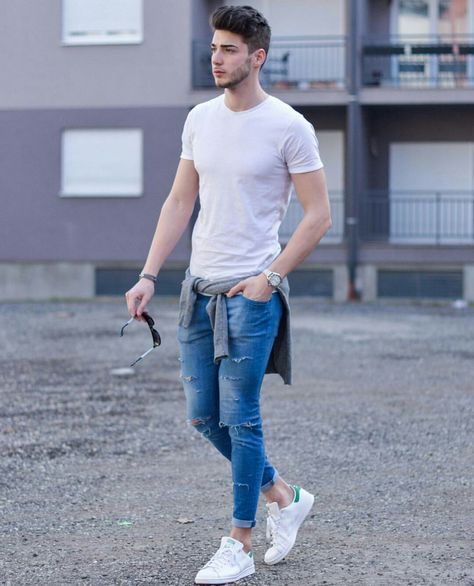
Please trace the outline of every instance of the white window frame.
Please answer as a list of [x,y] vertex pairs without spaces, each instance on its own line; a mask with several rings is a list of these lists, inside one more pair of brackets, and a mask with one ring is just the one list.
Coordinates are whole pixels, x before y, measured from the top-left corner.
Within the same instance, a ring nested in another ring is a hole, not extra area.
[[74,5],[81,2],[86,4],[86,10],[92,10],[94,5],[100,6],[104,15],[108,8],[111,13],[118,0],[62,0],[62,43],[66,46],[97,45],[108,45],[139,44],[143,42],[144,35],[143,30],[143,0],[119,0],[122,3],[130,5],[128,9],[132,18],[129,26],[117,27],[112,24],[108,25],[99,14],[98,21],[103,23],[95,26],[91,22],[89,28],[85,27],[74,28],[74,24],[70,22],[71,14],[74,10]]
[[[61,142],[61,180],[60,197],[69,198],[135,198],[143,195],[143,131],[139,128],[67,128],[62,131]],[[90,135],[90,146],[84,147],[84,138]],[[118,150],[112,152],[111,145]]]

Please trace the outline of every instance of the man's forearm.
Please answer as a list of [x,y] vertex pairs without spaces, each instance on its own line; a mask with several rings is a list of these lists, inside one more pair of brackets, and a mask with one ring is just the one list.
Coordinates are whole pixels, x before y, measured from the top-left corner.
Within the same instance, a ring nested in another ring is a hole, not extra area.
[[143,272],[157,275],[161,267],[176,245],[186,228],[192,215],[193,207],[181,204],[180,202],[169,197],[165,202],[161,211],[155,232],[145,264],[143,268]]
[[269,268],[285,277],[294,269],[313,251],[332,224],[329,212],[328,214],[320,214],[317,218],[309,214],[304,216],[291,237],[282,253],[276,258]]

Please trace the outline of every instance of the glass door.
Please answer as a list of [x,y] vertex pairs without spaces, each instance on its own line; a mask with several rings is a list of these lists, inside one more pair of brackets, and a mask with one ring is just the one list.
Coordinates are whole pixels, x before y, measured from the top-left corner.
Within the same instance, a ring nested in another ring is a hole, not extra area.
[[393,72],[402,85],[407,85],[416,81],[416,85],[439,86],[447,87],[465,84],[469,80],[473,81],[473,57],[464,49],[472,40],[474,29],[474,0],[394,0],[392,12],[392,32],[400,37],[399,42],[406,42],[408,50],[392,64]]
[[437,39],[444,36],[450,39],[461,37],[473,32],[473,0],[396,0],[393,4],[394,15],[392,15],[395,34],[411,37],[422,37],[431,36]]
[[421,44],[428,41],[432,30],[431,13],[432,0],[396,0],[392,5],[392,30],[396,37],[396,43],[406,44],[405,53],[401,55],[393,57],[391,66],[393,79],[397,79],[401,86],[428,86],[431,75],[430,62],[427,56],[411,54],[411,44]]
[[435,9],[435,23],[436,31],[440,43],[444,45],[451,46],[451,54],[443,54],[439,55],[436,65],[437,69],[437,73],[440,83],[443,87],[454,87],[458,85],[464,85],[469,77],[468,73],[469,63],[469,56],[463,53],[461,48],[467,44],[470,30],[470,15],[469,4],[473,4],[468,0],[437,0]]

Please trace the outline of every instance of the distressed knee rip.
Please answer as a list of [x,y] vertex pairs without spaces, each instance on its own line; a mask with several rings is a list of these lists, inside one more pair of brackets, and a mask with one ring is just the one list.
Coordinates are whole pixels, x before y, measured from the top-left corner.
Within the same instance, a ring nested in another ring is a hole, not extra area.
[[211,418],[211,416],[207,416],[205,417],[199,417],[193,418],[188,420],[188,423],[197,428],[206,424]]
[[194,379],[195,381],[197,377],[190,375],[189,376],[187,375],[180,374],[180,379],[184,381],[185,382],[192,382]]
[[188,423],[197,431],[201,433],[203,437],[209,439],[212,433],[212,427],[209,423],[211,416],[207,416],[203,417],[198,417],[188,420]]
[[233,425],[220,421],[219,423],[219,427],[227,427],[234,430],[235,430],[238,434],[239,430],[246,429],[251,429],[255,427],[257,425],[250,422],[246,422],[239,424]]
[[230,358],[231,361],[236,363],[240,363],[243,361],[248,360],[252,360],[253,358],[249,356],[242,356],[244,357],[240,357]]
[[245,489],[250,490],[250,488],[248,484],[243,483],[233,482],[234,487],[241,488],[247,488]]
[[199,378],[192,375],[187,376],[180,373],[180,378],[184,384],[188,383],[193,390],[197,393],[202,393],[201,389],[198,386],[191,384]]

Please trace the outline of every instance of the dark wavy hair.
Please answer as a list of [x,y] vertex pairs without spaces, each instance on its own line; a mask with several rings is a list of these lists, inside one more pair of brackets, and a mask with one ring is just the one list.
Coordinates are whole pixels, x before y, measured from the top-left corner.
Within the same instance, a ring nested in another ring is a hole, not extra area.
[[244,41],[248,46],[250,54],[262,47],[268,54],[271,35],[271,30],[267,21],[263,15],[251,6],[222,6],[214,11],[210,18],[210,24],[214,30],[225,30],[240,35]]

